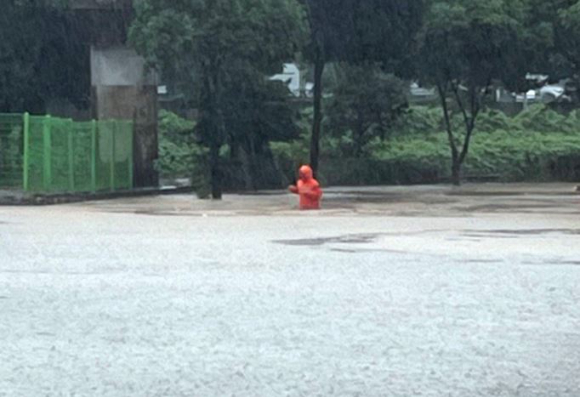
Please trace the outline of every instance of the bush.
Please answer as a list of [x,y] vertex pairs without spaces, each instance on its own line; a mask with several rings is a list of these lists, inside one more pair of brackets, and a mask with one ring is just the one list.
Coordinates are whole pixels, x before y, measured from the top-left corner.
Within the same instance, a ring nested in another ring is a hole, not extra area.
[[[473,138],[469,154],[464,167],[464,176],[493,176],[502,181],[532,181],[575,180],[580,179],[580,134],[513,131],[498,130],[490,133],[479,132]],[[445,133],[394,139],[375,146],[372,156],[378,160],[407,166],[421,174],[427,175],[429,180],[435,174],[442,180],[450,177],[450,151]],[[389,177],[385,182],[398,182]],[[399,176],[399,180],[410,179]]]
[[[529,109],[515,117],[509,117],[500,111],[492,110],[484,112],[480,115],[463,171],[464,177],[494,177],[501,181],[572,181],[580,179],[580,120],[577,111],[565,116],[543,107],[537,106]],[[325,132],[322,137],[319,178],[324,185],[370,185],[436,183],[450,178],[450,152],[447,135],[443,130],[440,108],[414,107],[398,125],[391,138],[383,141],[376,138],[366,145],[363,157],[355,158],[344,151],[344,139],[348,140],[348,134],[337,137]],[[162,112],[160,123],[160,156],[159,167],[164,177],[190,177],[199,195],[209,194],[209,179],[205,149],[194,142],[192,131],[196,125],[167,112]],[[305,109],[303,113],[300,138],[289,142],[270,142],[270,148],[276,165],[262,171],[279,174],[282,184],[292,182],[300,165],[309,162],[311,110]],[[226,180],[226,189],[235,188],[244,189],[243,183],[235,180],[236,172],[242,169],[234,164],[225,170],[231,174]],[[461,118],[456,116],[453,121],[459,132],[463,126]]]
[[161,110],[159,117],[159,158],[157,164],[157,168],[161,175],[161,178],[166,180],[189,179],[196,193],[202,198],[208,197],[210,192],[209,183],[209,173],[207,165],[207,149],[203,147],[196,142],[194,132],[195,126],[195,122],[184,119],[171,112]]
[[[477,129],[472,140],[469,154],[464,165],[463,174],[468,177],[488,177],[503,181],[572,181],[580,179],[580,132],[578,112],[563,115],[541,106],[534,106],[515,117],[509,117],[497,110],[490,110],[482,113],[477,119]],[[356,159],[344,152],[341,140],[348,139],[348,135],[333,138],[327,134],[323,135],[319,176],[322,182],[329,185],[364,185],[432,183],[448,179],[450,175],[450,152],[447,135],[443,130],[440,108],[413,107],[405,119],[400,122],[391,138],[383,141],[374,138],[365,148],[365,156]],[[305,133],[301,139],[290,143],[273,143],[272,148],[277,162],[287,177],[294,177],[297,166],[308,159],[309,136]],[[457,114],[453,121],[459,133],[463,127],[461,118]]]

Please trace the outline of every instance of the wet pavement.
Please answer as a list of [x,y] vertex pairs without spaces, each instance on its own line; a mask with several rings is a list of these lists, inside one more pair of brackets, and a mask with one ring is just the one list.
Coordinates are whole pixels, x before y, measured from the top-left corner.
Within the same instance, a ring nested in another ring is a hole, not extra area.
[[295,197],[277,194],[227,197],[222,203],[204,202],[185,196],[119,200],[49,207],[0,208],[0,396],[539,396],[580,396],[580,196],[573,195],[571,185],[487,185],[454,189],[439,187],[340,189],[327,190],[324,211],[300,213],[294,209]]

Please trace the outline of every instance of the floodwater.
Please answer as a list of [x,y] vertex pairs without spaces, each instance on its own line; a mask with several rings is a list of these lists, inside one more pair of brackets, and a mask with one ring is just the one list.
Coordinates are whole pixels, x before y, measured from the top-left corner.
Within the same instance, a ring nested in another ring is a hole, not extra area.
[[323,212],[295,211],[296,197],[280,194],[229,196],[221,203],[200,201],[188,196],[171,196],[46,207],[0,207],[0,396],[559,396],[580,396],[580,225],[580,199],[569,185],[488,185],[453,189],[441,187],[340,189],[327,190]]

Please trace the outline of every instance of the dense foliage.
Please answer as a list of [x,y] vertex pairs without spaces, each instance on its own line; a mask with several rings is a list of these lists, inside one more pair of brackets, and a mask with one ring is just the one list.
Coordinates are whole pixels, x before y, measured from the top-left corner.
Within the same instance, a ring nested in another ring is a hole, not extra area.
[[392,75],[383,74],[374,64],[357,66],[341,65],[338,71],[338,83],[327,109],[327,128],[330,135],[337,137],[341,140],[346,153],[350,153],[356,157],[361,157],[366,144],[376,136],[384,140],[392,130],[396,122],[404,113],[408,105],[406,96],[405,83]]
[[241,101],[233,100],[231,94],[243,91],[248,81],[259,85],[266,74],[274,74],[283,61],[292,59],[302,35],[302,10],[296,0],[201,0],[197,1],[179,0],[141,0],[136,2],[137,16],[130,33],[131,41],[146,58],[151,66],[157,68],[171,81],[181,81],[190,95],[197,95],[196,102],[200,111],[200,118],[197,127],[201,140],[209,149],[209,157],[213,198],[220,198],[222,193],[223,169],[220,154],[221,149],[227,142],[229,131],[228,117],[232,116],[232,108]]
[[[526,181],[577,180],[580,176],[580,134],[577,127],[580,123],[580,112],[576,111],[568,115],[563,115],[542,106],[536,106],[514,117],[508,117],[502,111],[491,110],[482,113],[471,147],[471,154],[465,162],[465,177],[469,180]],[[375,139],[367,144],[364,158],[346,157],[338,140],[343,138],[326,138],[322,144],[325,155],[321,172],[321,180],[331,184],[388,184],[435,183],[451,179],[448,142],[439,108],[413,107],[400,122],[388,140]],[[305,157],[304,144],[297,141],[290,143],[276,143],[273,148],[278,164],[287,173],[291,174],[294,166]],[[458,125],[463,122],[459,115],[451,122]]]
[[[570,112],[580,101],[577,88],[580,77],[580,0],[314,0],[135,0],[129,41],[161,75],[164,83],[184,94],[187,105],[198,110],[198,119],[192,123],[165,112],[161,114],[159,168],[165,176],[202,175],[200,185],[211,185],[212,196],[219,199],[222,188],[256,189],[292,179],[292,171],[299,162],[311,162],[315,171],[321,157],[321,177],[335,183],[354,169],[363,181],[401,183],[447,179],[457,184],[463,176],[488,175],[506,180],[532,178],[567,178],[578,171],[574,167],[578,118],[575,110],[567,116],[545,108],[532,107],[513,118],[493,109],[496,88],[521,93],[532,87],[525,74],[548,74],[551,83],[566,77]],[[87,108],[91,91],[87,69],[93,27],[67,7],[68,0],[7,0],[0,17],[0,112],[24,111],[43,112],[49,100],[63,99]],[[280,71],[284,62],[301,62],[300,69],[313,71],[306,77],[315,83],[312,103],[291,99],[284,85],[267,78]],[[440,101],[430,107],[407,107],[410,82],[435,90]]]
[[88,68],[89,48],[86,44],[87,31],[81,22],[63,8],[61,1],[55,0],[42,2],[29,0],[8,0],[3,2],[0,17],[0,112],[23,112],[44,113],[48,100],[55,99],[65,99],[80,107],[88,107],[90,88],[90,72]]

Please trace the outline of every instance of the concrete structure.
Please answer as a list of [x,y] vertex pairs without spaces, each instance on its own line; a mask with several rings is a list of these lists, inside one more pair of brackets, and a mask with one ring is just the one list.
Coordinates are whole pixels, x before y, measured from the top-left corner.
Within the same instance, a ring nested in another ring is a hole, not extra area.
[[91,52],[90,62],[91,66],[91,112],[93,117],[99,119],[127,119],[135,121],[134,151],[135,155],[134,174],[136,187],[149,187],[158,185],[158,176],[154,166],[158,153],[157,124],[157,84],[155,76],[146,72],[144,60],[126,44],[127,31],[133,16],[132,0],[71,0],[70,4],[75,13],[92,26],[90,38]]

